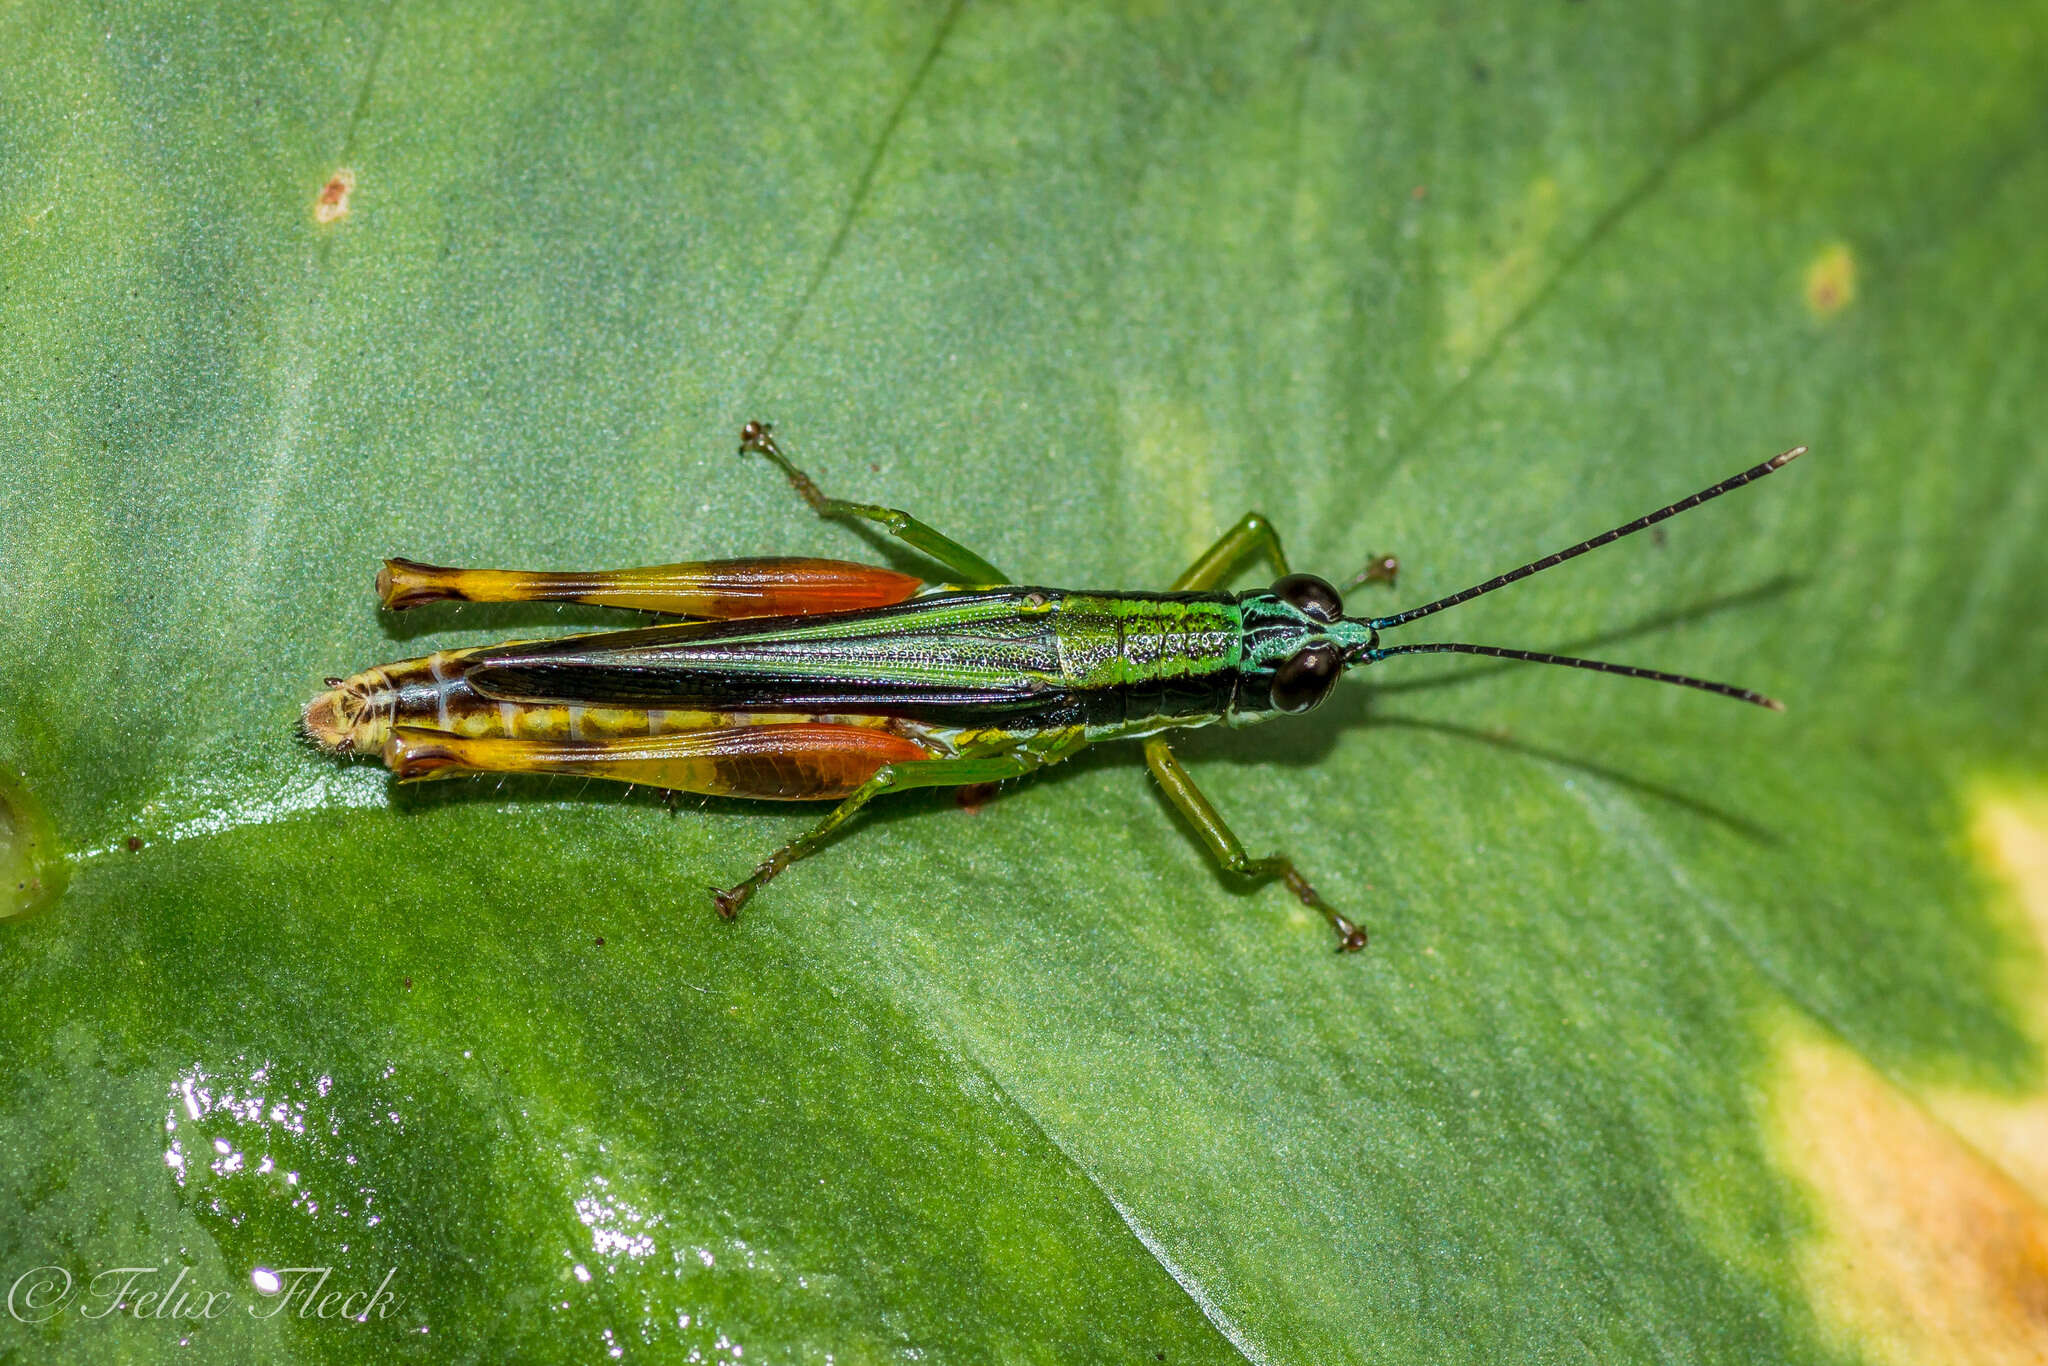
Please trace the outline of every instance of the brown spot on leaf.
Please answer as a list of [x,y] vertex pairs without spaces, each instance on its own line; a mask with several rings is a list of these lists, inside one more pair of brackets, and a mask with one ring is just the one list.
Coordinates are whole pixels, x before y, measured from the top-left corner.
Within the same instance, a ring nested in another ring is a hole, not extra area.
[[1804,295],[1809,310],[1818,318],[1829,318],[1840,312],[1855,300],[1858,267],[1855,258],[1847,244],[1834,243],[1823,249],[1807,268],[1804,283]]
[[144,843],[139,836],[131,835],[125,840],[126,848],[131,852],[138,852],[144,847]]
[[349,203],[355,183],[354,171],[344,168],[337,171],[325,184],[317,197],[313,212],[317,223],[331,224],[345,217],[349,211]]

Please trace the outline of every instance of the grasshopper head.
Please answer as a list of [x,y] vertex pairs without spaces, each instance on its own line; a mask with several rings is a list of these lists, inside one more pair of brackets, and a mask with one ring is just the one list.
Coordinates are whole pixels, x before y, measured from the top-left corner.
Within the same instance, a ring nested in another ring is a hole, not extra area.
[[1303,713],[1321,704],[1342,674],[1377,644],[1377,634],[1367,622],[1344,618],[1340,594],[1329,582],[1309,574],[1290,574],[1277,581],[1269,590],[1239,595],[1246,640],[1237,708],[1249,713]]

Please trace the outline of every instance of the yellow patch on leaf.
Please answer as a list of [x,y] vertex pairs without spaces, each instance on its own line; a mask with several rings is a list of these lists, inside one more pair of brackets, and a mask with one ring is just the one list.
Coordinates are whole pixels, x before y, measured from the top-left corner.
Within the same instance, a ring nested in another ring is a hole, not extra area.
[[1857,277],[1857,261],[1847,244],[1836,243],[1828,246],[1810,263],[1805,273],[1804,296],[1809,310],[1818,318],[1827,319],[1840,312],[1855,300]]
[[0,768],[0,921],[41,909],[53,902],[64,886],[69,868],[59,853],[47,819],[24,787],[7,771]]
[[[1951,1088],[1910,1095],[1844,1044],[1801,1021],[1783,1030],[1770,1097],[1772,1141],[1783,1166],[1807,1186],[1816,1203],[1816,1236],[1801,1250],[1800,1267],[1818,1316],[1871,1356],[1895,1362],[2048,1363],[2048,1094],[2015,1095]],[[2014,894],[2016,934],[2034,939],[2038,952],[2016,959],[2012,987],[2038,1043],[2048,1042],[2048,793],[2017,794],[2002,789],[1975,798],[1970,833],[1972,853]]]
[[1218,443],[1198,406],[1164,399],[1151,394],[1128,392],[1121,396],[1120,416],[1123,483],[1130,506],[1150,509],[1147,518],[1178,537],[1177,553],[1191,560],[1249,508],[1248,503],[1226,513],[1215,506],[1209,477]]
[[[1981,792],[1974,802],[1969,844],[1978,861],[2011,891],[2015,929],[2033,940],[2037,953],[2015,962],[2010,997],[2022,1002],[2036,1047],[2048,1056],[2048,889],[2048,793],[2001,790]],[[2048,1094],[2019,1097],[1955,1090],[1930,1093],[1928,1105],[2024,1186],[2048,1206]]]
[[2048,1360],[2048,1212],[2019,1183],[1849,1048],[1802,1021],[1786,1028],[1770,1097],[1773,1144],[1781,1164],[1804,1183],[1814,1202],[1815,1230],[1799,1252],[1799,1269],[1817,1318],[1843,1335],[1843,1345],[1878,1360],[1899,1363],[2039,1363]]
[[1490,238],[1497,243],[1491,255],[1452,269],[1445,288],[1446,350],[1451,360],[1461,365],[1470,363],[1487,348],[1541,287],[1557,264],[1556,238],[1563,219],[1564,198],[1558,181],[1547,176],[1534,180],[1514,202],[1504,205]]

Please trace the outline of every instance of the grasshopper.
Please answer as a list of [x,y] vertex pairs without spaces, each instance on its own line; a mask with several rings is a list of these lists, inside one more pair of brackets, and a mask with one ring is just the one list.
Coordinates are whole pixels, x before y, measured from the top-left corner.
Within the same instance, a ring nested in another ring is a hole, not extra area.
[[[815,849],[886,791],[993,784],[1050,766],[1101,740],[1140,739],[1151,772],[1225,872],[1251,879],[1277,879],[1336,930],[1339,952],[1363,948],[1367,932],[1323,899],[1284,853],[1254,858],[1174,756],[1166,732],[1218,723],[1242,725],[1316,708],[1348,669],[1405,654],[1461,653],[1582,668],[1694,688],[1782,711],[1780,703],[1746,689],[1656,670],[1495,646],[1442,642],[1382,645],[1381,634],[1516,582],[1755,481],[1805,452],[1800,446],[1629,523],[1438,600],[1387,616],[1347,617],[1338,587],[1290,568],[1279,536],[1265,516],[1248,512],[1163,592],[1079,591],[1017,584],[986,560],[901,510],[830,498],[780,450],[766,422],[744,427],[739,454],[765,456],[819,516],[871,520],[944,568],[952,580],[932,582],[880,567],[824,559],[758,558],[571,573],[445,568],[392,558],[376,576],[383,607],[399,611],[432,602],[576,602],[688,618],[634,629],[444,651],[330,680],[303,710],[304,734],[331,753],[377,753],[401,782],[489,772],[587,775],[681,792],[782,801],[836,801],[834,809],[728,889],[710,889],[716,911],[729,920],[762,886]],[[1279,576],[1269,589],[1234,593],[1222,588],[1241,567],[1262,556]],[[1379,556],[1341,591],[1395,579],[1397,561]]]

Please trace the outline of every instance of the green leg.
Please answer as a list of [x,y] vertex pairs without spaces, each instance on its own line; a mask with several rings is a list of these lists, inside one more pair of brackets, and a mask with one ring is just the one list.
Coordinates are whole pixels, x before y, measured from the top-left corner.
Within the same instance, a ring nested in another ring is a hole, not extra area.
[[1366,932],[1324,901],[1286,856],[1278,854],[1252,860],[1239,840],[1186,772],[1163,738],[1155,737],[1144,742],[1147,765],[1178,809],[1194,828],[1221,867],[1232,874],[1261,879],[1280,878],[1303,903],[1325,915],[1339,936],[1338,952],[1355,951],[1367,945]]
[[[1325,902],[1286,856],[1277,854],[1260,859],[1250,858],[1239,840],[1178,761],[1164,737],[1153,737],[1143,743],[1147,764],[1171,800],[1196,831],[1221,867],[1233,874],[1255,878],[1280,878],[1302,902],[1324,914],[1339,935],[1339,952],[1361,950],[1367,943],[1366,932]],[[1247,561],[1263,555],[1279,578],[1291,572],[1278,532],[1262,514],[1251,511],[1230,528],[1171,585],[1174,591],[1208,590],[1222,587]],[[1392,557],[1376,557],[1373,565],[1356,581],[1381,580],[1391,584],[1397,567]]]
[[[1171,800],[1196,831],[1221,867],[1233,874],[1255,878],[1280,878],[1302,902],[1325,915],[1339,934],[1339,951],[1353,951],[1366,946],[1366,933],[1321,899],[1288,858],[1279,854],[1252,860],[1239,840],[1178,761],[1164,737],[1153,737],[1143,743],[1147,764]],[[1278,577],[1291,572],[1278,532],[1263,515],[1252,511],[1227,531],[1172,584],[1174,592],[1220,588],[1248,560],[1264,555]]]
[[1261,513],[1249,512],[1224,534],[1186,571],[1173,582],[1170,591],[1198,591],[1222,587],[1246,561],[1262,554],[1268,558],[1277,577],[1289,574],[1289,566],[1277,531]]
[[726,890],[712,889],[713,902],[721,916],[730,919],[760,887],[796,861],[810,855],[826,839],[857,814],[868,801],[885,792],[927,787],[994,783],[1019,776],[1058,761],[1079,747],[1078,743],[1065,750],[1048,753],[1026,751],[997,757],[916,761],[885,766],[810,829],[769,856],[745,880]]
[[797,467],[778,449],[768,423],[750,421],[742,431],[740,451],[760,453],[779,467],[797,492],[820,517],[855,517],[871,520],[955,573],[969,586],[996,586],[1011,582],[1007,575],[971,551],[901,510],[875,505],[851,502],[826,496],[806,473]]
[[[1246,561],[1264,554],[1279,577],[1291,572],[1277,532],[1263,515],[1252,511],[1221,536],[1197,561],[1172,584],[1173,592],[1221,588]],[[1398,559],[1391,555],[1374,555],[1366,567],[1341,586],[1343,592],[1373,582],[1394,586],[1399,568]]]

